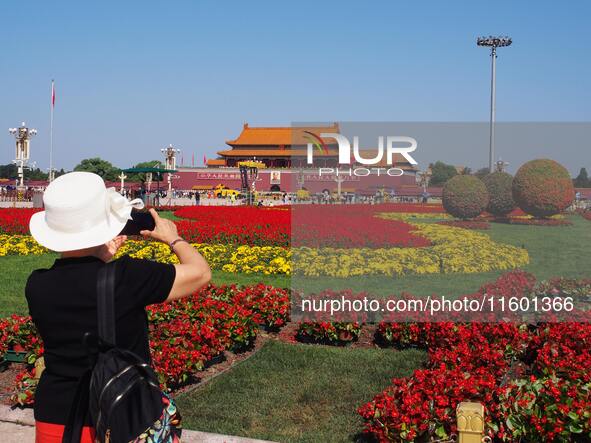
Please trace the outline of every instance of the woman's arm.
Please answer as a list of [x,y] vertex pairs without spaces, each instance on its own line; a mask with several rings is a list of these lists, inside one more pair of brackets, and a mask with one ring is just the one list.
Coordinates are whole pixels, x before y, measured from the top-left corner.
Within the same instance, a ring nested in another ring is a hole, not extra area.
[[[175,264],[176,272],[175,279],[171,290],[166,300],[167,302],[185,297],[204,286],[211,280],[211,271],[209,266],[206,261],[197,250],[188,243],[184,241],[180,241],[174,244],[173,250],[179,260],[180,264]],[[151,231],[145,230],[140,232],[143,236],[169,244],[180,238],[178,234],[176,225],[171,221],[160,217],[154,209],[149,209],[155,221],[155,228]]]

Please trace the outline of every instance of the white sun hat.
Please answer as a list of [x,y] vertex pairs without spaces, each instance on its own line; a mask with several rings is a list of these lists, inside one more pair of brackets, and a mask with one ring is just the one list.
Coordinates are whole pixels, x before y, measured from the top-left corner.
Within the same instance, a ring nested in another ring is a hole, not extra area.
[[84,172],[71,172],[59,177],[49,184],[43,195],[43,201],[46,211],[35,213],[32,217],[29,224],[30,232],[37,242],[51,250],[59,252],[83,249],[100,245],[110,241],[120,233],[127,222],[131,217],[132,208],[142,209],[144,205],[140,198],[130,201],[123,196],[116,192],[115,188],[107,188],[102,178],[94,173]]

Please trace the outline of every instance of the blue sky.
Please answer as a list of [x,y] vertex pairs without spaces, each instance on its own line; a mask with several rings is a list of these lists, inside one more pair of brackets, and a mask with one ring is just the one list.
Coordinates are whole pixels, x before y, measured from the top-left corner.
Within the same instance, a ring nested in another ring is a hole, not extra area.
[[[160,149],[170,143],[183,150],[186,163],[194,152],[199,164],[205,153],[209,158],[239,134],[244,121],[254,125],[283,125],[303,121],[488,121],[490,60],[486,49],[475,47],[477,35],[510,34],[515,44],[499,51],[498,67],[497,118],[504,121],[591,121],[591,35],[588,30],[591,7],[588,1],[495,2],[461,1],[380,1],[368,2],[326,1],[105,1],[97,2],[4,0],[0,17],[0,35],[4,52],[0,62],[0,133],[23,120],[40,131],[32,146],[32,157],[42,169],[48,167],[50,80],[56,78],[57,96],[54,130],[55,166],[71,168],[83,157],[101,156],[124,168],[137,162],[160,157]],[[0,138],[0,164],[13,159],[13,141],[7,131]],[[581,165],[591,166],[591,154],[578,149]],[[474,167],[482,166],[487,155],[467,159],[466,163]],[[433,152],[426,160],[445,159],[445,153]]]

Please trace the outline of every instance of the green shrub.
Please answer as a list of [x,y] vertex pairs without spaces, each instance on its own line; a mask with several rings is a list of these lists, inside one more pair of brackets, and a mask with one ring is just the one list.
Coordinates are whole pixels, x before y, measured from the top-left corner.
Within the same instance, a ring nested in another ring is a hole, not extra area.
[[513,198],[519,207],[525,212],[536,217],[548,217],[559,213],[572,204],[575,195],[572,181],[569,173],[564,167],[555,161],[547,159],[536,159],[528,162],[521,166],[514,178],[512,188]]
[[489,195],[489,203],[487,207],[488,212],[498,217],[502,217],[505,216],[515,209],[516,205],[513,199],[512,188],[513,177],[509,174],[505,172],[495,172],[485,176],[483,180]]
[[447,181],[443,190],[443,205],[446,211],[453,216],[458,218],[465,219],[473,218],[481,214],[486,208],[489,202],[488,192],[483,182],[475,176],[465,175],[458,175]]

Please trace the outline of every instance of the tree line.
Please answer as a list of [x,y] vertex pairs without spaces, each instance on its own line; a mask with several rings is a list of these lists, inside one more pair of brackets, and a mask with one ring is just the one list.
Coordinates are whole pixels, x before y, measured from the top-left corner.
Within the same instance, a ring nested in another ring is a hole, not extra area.
[[[98,157],[84,159],[73,168],[73,171],[83,171],[95,173],[100,176],[106,181],[117,181],[122,168],[117,167],[110,162]],[[0,165],[0,178],[15,180],[18,176],[17,166],[13,163]],[[25,178],[28,180],[48,180],[48,172],[45,172],[39,168],[25,169]],[[162,167],[162,163],[156,159],[151,161],[141,162],[133,166],[134,168],[149,167]],[[142,181],[145,179],[144,174],[136,173],[127,175],[126,181]],[[56,177],[64,174],[68,172],[63,169],[55,172]],[[153,180],[161,180],[162,177],[153,176]]]
[[[438,161],[429,165],[431,172],[431,177],[429,182],[430,186],[437,187],[443,186],[448,180],[457,175],[473,175],[481,179],[489,174],[489,168],[485,167],[479,169],[473,172],[470,168],[461,168],[439,161]],[[577,177],[573,179],[573,185],[578,188],[591,188],[591,178],[589,178],[586,168],[582,167]]]
[[[484,167],[472,172],[470,168],[457,168],[456,166],[439,161],[429,164],[432,174],[430,178],[430,186],[437,187],[443,186],[448,180],[457,175],[474,175],[480,178],[484,177],[489,174],[489,169]],[[99,157],[92,158],[84,159],[74,167],[73,171],[81,171],[92,172],[97,174],[107,181],[117,181],[122,169]],[[582,167],[577,177],[573,179],[574,186],[580,188],[591,188],[591,178],[589,178],[586,168]],[[11,162],[10,164],[0,165],[0,178],[13,180],[17,178],[17,166]],[[25,178],[32,180],[48,180],[48,173],[38,168],[25,171]],[[153,160],[139,163],[133,166],[137,168],[146,167],[161,167],[162,163],[158,160]],[[145,178],[144,174],[137,173],[135,174],[127,174],[126,181],[143,181]],[[56,177],[67,173],[63,168],[59,171],[56,171]],[[153,176],[154,180],[161,180],[162,177]]]

